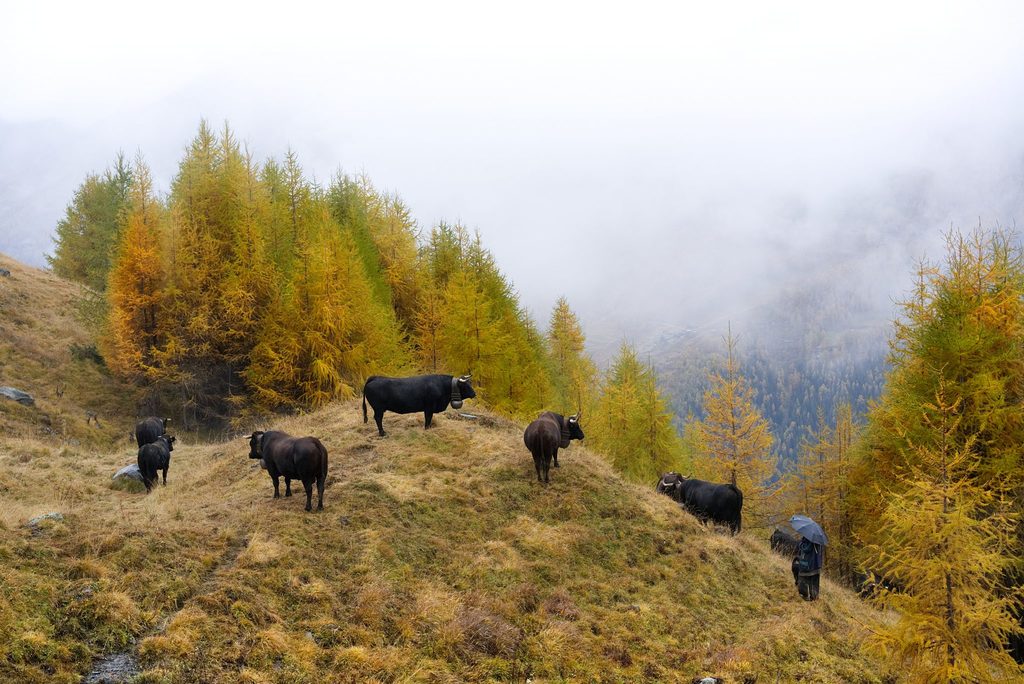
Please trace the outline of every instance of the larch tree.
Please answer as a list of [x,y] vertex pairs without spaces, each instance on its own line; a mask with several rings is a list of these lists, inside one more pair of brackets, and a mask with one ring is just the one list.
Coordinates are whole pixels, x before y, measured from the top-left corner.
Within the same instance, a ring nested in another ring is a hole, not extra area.
[[121,242],[120,231],[124,222],[122,214],[129,202],[133,178],[131,166],[122,153],[118,153],[113,166],[100,175],[90,174],[78,188],[62,219],[56,224],[54,254],[46,258],[57,275],[80,282],[98,292],[104,291],[107,285],[109,272]]
[[135,161],[131,174],[133,179],[127,209],[122,215],[123,222],[112,268],[109,273],[107,287],[109,306],[107,333],[101,338],[101,347],[110,368],[118,375],[138,381],[153,382],[161,379],[162,373],[154,358],[154,351],[160,343],[162,325],[161,308],[166,273],[161,252],[163,209],[154,193],[150,171],[139,155]]
[[379,303],[389,307],[393,306],[391,289],[370,225],[370,208],[372,187],[365,177],[354,178],[338,173],[324,195],[333,218],[343,232],[348,233],[349,239],[359,255],[371,286],[373,295]]
[[854,578],[856,567],[851,555],[853,546],[850,501],[850,469],[856,429],[850,404],[842,403],[836,408],[834,423],[829,423],[820,411],[817,430],[802,444],[801,452],[794,472],[785,477],[782,495],[785,502],[783,506],[789,514],[802,514],[812,516],[829,534],[829,561],[825,568],[830,574],[848,581]]
[[474,279],[460,271],[450,276],[444,291],[440,320],[437,330],[438,348],[442,371],[455,375],[472,372],[479,386],[486,386],[494,379],[493,362],[497,350],[506,344],[499,326],[495,323],[492,303]]
[[[907,500],[931,515],[934,528],[919,528],[920,535],[942,529],[947,535],[963,534],[957,556],[936,556],[936,562],[959,566],[945,569],[930,563],[929,578],[969,568],[979,576],[962,587],[980,605],[989,606],[993,624],[1000,623],[1003,607],[1011,613],[1021,609],[1021,508],[1024,504],[1024,455],[1019,447],[1024,441],[1024,254],[1014,234],[978,229],[968,234],[948,233],[945,264],[920,266],[913,294],[903,304],[890,349],[891,369],[881,398],[872,405],[852,473],[853,522],[855,534],[873,553],[862,554],[866,568],[881,558],[879,547],[884,540],[890,569],[903,559],[918,558],[924,540],[893,536],[890,529],[899,513],[889,502]],[[996,663],[1003,642],[991,640],[994,633],[975,621],[973,613],[954,609],[950,613],[957,625],[947,625],[944,637],[956,655],[987,648]],[[925,611],[915,603],[922,596],[893,597],[910,611]],[[1006,519],[1014,520],[1016,535],[996,534]],[[934,492],[925,497],[926,484],[944,492],[944,506],[938,507]],[[928,673],[933,665],[911,657],[914,667]],[[1001,565],[991,553],[1006,559]]]
[[555,393],[561,410],[571,412],[582,409],[589,415],[593,406],[597,382],[597,369],[585,350],[585,337],[578,319],[570,307],[565,297],[560,297],[551,313],[546,339],[551,362]]
[[432,283],[428,283],[421,291],[414,321],[413,334],[419,366],[431,373],[439,373],[440,349],[439,331],[442,322],[443,304],[442,297]]
[[400,340],[400,332],[392,310],[375,299],[362,261],[348,231],[339,227],[325,196],[314,187],[294,188],[295,202],[292,213],[294,219],[295,263],[288,269],[292,276],[275,296],[257,337],[246,379],[260,405],[269,408],[302,406],[318,407],[334,399],[353,396],[356,388],[369,374],[396,372],[408,367],[408,358]]
[[983,466],[976,433],[964,432],[963,400],[953,397],[942,379],[933,400],[919,408],[922,426],[929,430],[929,439],[920,444],[908,440],[907,448],[915,457],[898,473],[897,488],[886,495],[878,537],[866,550],[867,565],[885,577],[893,588],[880,587],[874,600],[881,606],[895,611],[896,619],[877,624],[867,645],[902,668],[914,682],[1006,682],[1024,675],[1024,671],[1003,648],[1008,636],[1019,628],[1013,613],[1020,596],[1005,590],[1006,574],[1013,560],[1004,552],[1014,547],[1018,516],[1002,488],[987,486],[977,476]]
[[606,376],[591,419],[587,426],[587,439],[590,446],[607,457],[616,469],[634,481],[649,483],[668,470],[687,471],[690,465],[682,460],[678,433],[672,423],[672,414],[667,401],[658,389],[654,369],[640,361],[634,349],[629,344],[623,344]]
[[168,299],[169,328],[167,343],[161,351],[167,365],[178,369],[179,402],[190,410],[184,414],[185,421],[224,420],[233,412],[233,395],[243,388],[242,378],[256,325],[270,286],[269,262],[264,256],[257,224],[259,199],[255,187],[255,170],[227,125],[219,138],[204,120],[181,163],[171,189],[171,218],[176,246]]
[[775,467],[771,459],[772,436],[769,423],[753,404],[754,392],[740,372],[735,350],[736,342],[730,330],[725,341],[727,353],[724,370],[709,374],[709,386],[703,397],[704,418],[689,427],[698,431],[700,442],[706,450],[700,464],[709,479],[735,485],[744,493],[744,512],[756,516],[766,515],[769,493],[766,484]]
[[397,317],[408,332],[415,329],[419,303],[426,279],[420,268],[417,245],[418,229],[409,209],[396,194],[382,195],[369,188],[369,225],[392,296],[392,301]]

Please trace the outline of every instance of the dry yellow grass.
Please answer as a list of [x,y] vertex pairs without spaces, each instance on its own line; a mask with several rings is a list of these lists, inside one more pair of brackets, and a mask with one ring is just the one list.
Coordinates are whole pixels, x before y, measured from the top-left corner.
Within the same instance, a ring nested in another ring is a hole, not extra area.
[[[145,669],[139,681],[523,681],[687,681],[707,673],[735,681],[880,681],[875,664],[859,653],[860,628],[874,614],[849,592],[825,580],[822,601],[806,605],[794,592],[786,561],[769,554],[765,541],[745,533],[735,538],[702,527],[662,495],[619,479],[602,460],[575,445],[547,488],[536,483],[518,430],[440,416],[430,432],[412,418],[397,418],[386,440],[362,423],[356,403],[345,402],[313,415],[281,419],[274,426],[296,434],[318,434],[330,451],[330,473],[324,513],[306,514],[301,496],[273,501],[270,480],[248,456],[245,439],[213,444],[181,444],[173,454],[168,485],[147,496],[106,487],[110,474],[133,457],[133,450],[21,459],[32,439],[0,437],[0,469],[13,483],[3,501],[0,564],[5,582],[24,596],[0,614],[0,643],[13,644],[0,675],[31,681],[72,681],[98,655],[126,648],[138,654]],[[35,533],[22,526],[29,515],[53,510],[67,517]],[[61,483],[75,483],[77,495],[62,494]]]
[[[15,387],[31,394],[35,400],[35,407],[27,407],[0,396],[0,433],[58,438],[67,443],[86,446],[109,445],[129,437],[121,418],[135,414],[138,392],[114,379],[89,354],[94,342],[78,315],[79,303],[88,293],[83,286],[62,279],[46,271],[27,266],[0,253],[0,267],[11,271],[11,277],[0,277],[0,385]],[[88,417],[94,413],[99,424]]]

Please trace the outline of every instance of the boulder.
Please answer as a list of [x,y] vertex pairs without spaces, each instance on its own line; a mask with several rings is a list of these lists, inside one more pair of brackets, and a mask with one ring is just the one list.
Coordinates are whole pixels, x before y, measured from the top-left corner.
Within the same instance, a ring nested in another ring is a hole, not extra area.
[[26,524],[25,526],[31,528],[38,528],[41,523],[47,520],[51,520],[59,522],[64,520],[63,514],[56,512],[52,512],[31,518]]
[[138,466],[137,463],[133,463],[118,470],[112,477],[113,481],[122,478],[133,479],[139,482],[144,482],[144,479]]
[[0,386],[0,395],[8,398],[27,406],[34,406],[34,400],[32,396],[22,391],[12,387],[6,386]]

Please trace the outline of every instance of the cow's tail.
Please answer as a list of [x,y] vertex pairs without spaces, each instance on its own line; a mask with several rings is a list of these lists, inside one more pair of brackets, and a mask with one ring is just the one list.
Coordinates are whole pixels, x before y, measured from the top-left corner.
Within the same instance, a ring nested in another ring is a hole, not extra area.
[[364,424],[368,423],[367,405],[365,395],[365,386],[362,399],[362,409]]
[[730,483],[728,486],[735,492],[738,502],[734,527],[733,534],[738,534],[741,530],[742,511],[743,501],[743,495],[741,490],[736,486]]
[[318,440],[316,440],[316,445],[321,455],[321,471],[319,475],[322,480],[326,481],[328,469],[328,452],[322,443]]

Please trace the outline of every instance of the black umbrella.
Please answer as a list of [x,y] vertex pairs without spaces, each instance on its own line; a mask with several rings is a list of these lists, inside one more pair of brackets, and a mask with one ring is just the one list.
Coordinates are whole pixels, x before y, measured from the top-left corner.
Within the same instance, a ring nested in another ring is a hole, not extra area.
[[801,515],[795,515],[790,518],[790,523],[795,530],[804,537],[808,539],[813,543],[827,546],[828,540],[827,536],[821,527],[809,517]]

